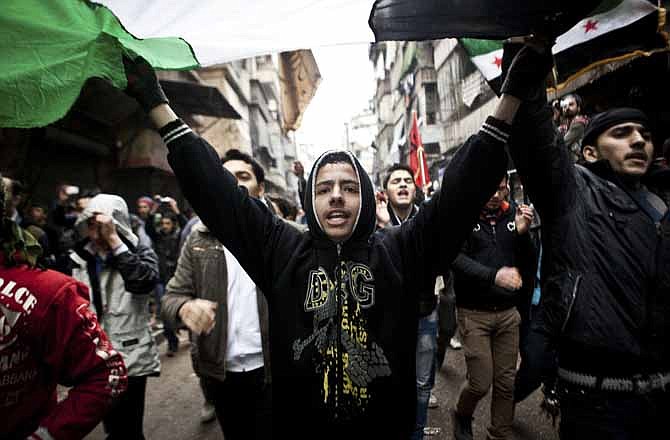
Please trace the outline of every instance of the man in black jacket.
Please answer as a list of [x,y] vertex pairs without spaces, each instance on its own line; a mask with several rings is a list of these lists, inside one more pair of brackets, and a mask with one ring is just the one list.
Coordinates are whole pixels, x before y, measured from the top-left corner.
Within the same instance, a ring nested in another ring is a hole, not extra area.
[[390,223],[394,226],[398,226],[418,213],[418,207],[415,203],[416,201],[417,191],[411,168],[407,165],[395,164],[389,170],[384,182],[384,187],[386,192],[387,202],[387,209]]
[[[670,222],[665,204],[646,187],[653,150],[647,116],[635,109],[612,109],[593,118],[585,133],[583,144],[584,166],[573,166],[564,147],[551,122],[551,115],[543,88],[539,87],[520,111],[510,143],[511,153],[524,184],[543,221],[542,298],[538,320],[534,324],[533,332],[542,337],[547,348],[555,347],[558,351],[558,370],[549,372],[557,376],[561,416],[561,439],[623,439],[654,438],[666,430],[666,419],[670,411],[670,259]],[[543,57],[523,49],[518,54],[541,62]],[[508,59],[515,48],[508,46],[504,57]],[[669,182],[667,174],[662,182],[667,189]]]
[[[156,314],[160,316],[162,297],[164,296],[166,286],[175,273],[179,256],[179,245],[180,229],[177,222],[177,216],[173,214],[164,214],[160,220],[160,227],[153,238],[153,247],[158,259],[159,265],[159,274],[160,280],[155,289],[157,302],[156,307]],[[168,344],[166,355],[171,358],[178,351],[179,343],[179,339],[174,327],[168,322],[163,322],[163,332]]]
[[505,439],[510,437],[514,414],[513,393],[519,345],[519,330],[521,319],[517,306],[521,300],[523,285],[532,285],[535,251],[528,232],[534,216],[531,208],[523,204],[516,209],[506,200],[509,194],[508,180],[506,175],[501,181],[496,191],[484,207],[476,224],[462,251],[454,261],[453,268],[459,330],[464,350],[467,369],[466,381],[461,390],[454,412],[454,432],[457,440],[472,440],[471,420],[477,405],[493,384],[491,407],[491,424],[488,430],[488,439]]
[[[416,332],[420,302],[433,301],[433,290],[422,288],[452,261],[476,220],[478,212],[505,173],[507,132],[520,103],[514,96],[503,96],[494,116],[458,152],[444,176],[441,193],[426,202],[415,217],[400,227],[375,232],[375,198],[371,181],[354,156],[348,152],[327,152],[316,161],[308,180],[305,201],[309,232],[300,232],[273,216],[261,202],[253,199],[221,165],[215,150],[180,120],[169,107],[152,69],[145,61],[126,62],[130,93],[138,100],[158,128],[169,150],[168,159],[188,200],[213,234],[230,250],[265,295],[269,305],[275,412],[275,431],[279,437],[302,438],[408,438],[414,426],[416,405],[415,366]],[[548,73],[548,66],[526,67],[510,73],[522,85]],[[422,298],[416,293],[427,292],[430,298]]]

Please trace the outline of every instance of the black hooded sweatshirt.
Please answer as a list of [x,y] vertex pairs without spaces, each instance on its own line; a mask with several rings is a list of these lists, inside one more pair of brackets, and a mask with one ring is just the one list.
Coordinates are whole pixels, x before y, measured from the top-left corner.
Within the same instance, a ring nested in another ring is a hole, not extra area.
[[[502,178],[507,160],[503,141],[484,132],[472,137],[454,158],[443,182],[443,193],[424,204],[417,215],[399,227],[375,232],[375,198],[371,181],[354,156],[347,155],[360,180],[361,207],[352,236],[339,245],[329,239],[319,225],[314,209],[315,170],[330,153],[326,153],[317,160],[307,183],[305,209],[310,230],[302,233],[278,219],[260,202],[252,198],[221,165],[215,150],[178,119],[159,130],[170,150],[168,159],[179,181],[184,194],[202,220],[217,238],[230,250],[267,298],[269,309],[272,365],[274,431],[278,438],[355,438],[408,438],[414,427],[416,405],[415,350],[419,302],[432,300],[432,289],[422,288],[433,281],[441,268],[448,267],[472,228],[481,208]],[[421,298],[417,292],[426,292],[427,298]]]

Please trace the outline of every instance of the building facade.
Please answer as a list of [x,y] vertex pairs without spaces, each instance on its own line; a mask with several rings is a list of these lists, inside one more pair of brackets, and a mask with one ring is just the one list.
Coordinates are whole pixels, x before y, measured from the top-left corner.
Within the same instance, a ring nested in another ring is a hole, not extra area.
[[412,113],[416,112],[419,123],[419,128],[433,182],[439,179],[439,169],[443,168],[453,154],[469,135],[476,131],[496,102],[495,95],[455,38],[422,42],[384,42],[371,45],[369,57],[374,66],[377,84],[373,101],[373,108],[378,124],[375,146],[373,173],[377,182],[381,182],[386,170],[394,163],[407,163],[410,148],[408,135],[412,120]]
[[[121,195],[131,204],[138,196],[158,194],[174,196],[183,204],[177,182],[167,162],[167,151],[161,139],[135,101],[103,80],[91,79],[85,85],[77,102],[64,118],[46,127],[37,129],[0,129],[0,143],[3,153],[0,158],[0,173],[23,181],[34,203],[46,205],[54,198],[57,185],[67,183],[85,189],[96,189]],[[199,134],[211,143],[220,155],[233,147],[255,156],[266,168],[268,192],[291,198],[297,191],[297,183],[289,171],[296,156],[296,147],[291,135],[316,89],[320,78],[318,67],[310,51],[297,51],[273,56],[262,56],[191,71],[164,71],[157,73],[173,110]]]
[[375,141],[378,129],[377,118],[372,109],[368,108],[352,117],[346,125],[346,139],[347,149],[352,151],[368,174],[372,175],[374,167],[374,159],[376,146]]

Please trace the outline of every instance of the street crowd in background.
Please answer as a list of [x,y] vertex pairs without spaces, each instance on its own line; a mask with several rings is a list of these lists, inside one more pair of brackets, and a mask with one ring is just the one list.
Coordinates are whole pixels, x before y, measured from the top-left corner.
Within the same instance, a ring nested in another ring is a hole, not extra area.
[[[130,95],[140,103],[167,144],[169,160],[190,207],[180,206],[171,195],[148,195],[135,200],[63,183],[49,206],[34,205],[18,180],[3,178],[1,242],[4,250],[0,272],[0,369],[1,438],[82,438],[102,420],[109,439],[142,439],[147,378],[160,374],[160,358],[153,332],[163,330],[169,357],[179,349],[179,331],[189,332],[193,367],[203,391],[202,422],[218,420],[226,438],[421,438],[432,429],[427,423],[428,407],[436,403],[430,392],[449,346],[463,349],[467,373],[459,394],[450,400],[455,439],[472,440],[473,413],[484,396],[492,393],[488,439],[510,439],[516,404],[541,387],[545,395],[543,410],[560,421],[561,439],[634,439],[665,431],[663,416],[670,413],[670,167],[670,142],[666,141],[655,158],[648,117],[637,109],[621,108],[587,116],[578,94],[547,103],[544,83],[553,62],[547,47],[510,45],[505,48],[503,94],[497,109],[452,159],[438,188],[416,186],[414,169],[400,163],[389,168],[381,187],[376,189],[356,158],[345,150],[322,154],[307,177],[301,162],[293,164],[300,188],[299,202],[264,193],[264,170],[252,156],[230,149],[222,158],[173,113],[152,70],[144,60],[126,61]],[[55,383],[73,387],[64,402],[55,402]],[[5,375],[21,366],[30,375]],[[508,151],[515,165],[508,168]]]

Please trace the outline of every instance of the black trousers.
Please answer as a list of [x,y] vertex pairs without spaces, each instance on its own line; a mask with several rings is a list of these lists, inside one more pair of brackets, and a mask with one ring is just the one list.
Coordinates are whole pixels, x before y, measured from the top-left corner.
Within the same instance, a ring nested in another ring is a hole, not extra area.
[[567,387],[561,391],[560,402],[561,409],[560,436],[561,440],[627,440],[667,438],[667,419],[670,414],[670,390],[664,392],[659,390],[646,395],[638,395],[631,393],[598,392],[594,390]]
[[133,377],[128,376],[128,386],[126,392],[122,394],[114,404],[103,420],[103,424],[107,435],[107,440],[144,440],[143,429],[143,422],[145,402],[145,396],[147,376]]
[[516,376],[514,395],[514,401],[517,403],[523,401],[537,389],[541,386],[542,382],[553,376],[553,371],[555,371],[556,357],[555,351],[550,348],[547,336],[537,331],[531,330],[527,332],[525,339],[520,348],[521,354],[521,364]]
[[202,377],[201,382],[208,400],[214,405],[218,420],[226,440],[249,439],[271,439],[273,430],[272,415],[272,390],[270,384],[265,384],[264,367],[246,372],[226,372],[226,377],[223,382],[207,377]]

